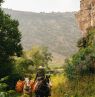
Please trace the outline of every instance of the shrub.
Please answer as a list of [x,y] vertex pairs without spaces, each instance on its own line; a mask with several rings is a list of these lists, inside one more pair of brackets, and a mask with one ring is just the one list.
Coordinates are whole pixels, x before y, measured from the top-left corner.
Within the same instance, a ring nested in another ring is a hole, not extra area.
[[85,38],[81,38],[83,39],[79,41],[78,44],[79,48],[80,48],[78,52],[74,55],[70,59],[66,60],[65,69],[64,68],[66,76],[71,80],[72,79],[80,78],[82,76],[86,75],[95,74],[95,37],[94,39],[95,35],[95,28],[91,28],[93,29],[89,29],[87,34]]

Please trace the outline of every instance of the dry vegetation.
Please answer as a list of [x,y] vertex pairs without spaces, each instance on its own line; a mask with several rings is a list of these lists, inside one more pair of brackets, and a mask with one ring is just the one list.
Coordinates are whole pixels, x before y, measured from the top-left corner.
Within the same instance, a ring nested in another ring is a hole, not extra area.
[[67,81],[67,79],[62,75],[56,75],[58,76],[53,76],[52,79],[53,86],[52,89],[52,96],[50,97],[95,97],[95,75],[90,76],[86,76],[81,79],[82,80]]

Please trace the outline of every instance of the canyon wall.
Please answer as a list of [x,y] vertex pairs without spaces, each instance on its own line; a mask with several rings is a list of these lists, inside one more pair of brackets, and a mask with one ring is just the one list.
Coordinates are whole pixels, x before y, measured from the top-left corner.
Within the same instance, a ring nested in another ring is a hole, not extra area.
[[95,0],[81,0],[80,3],[80,11],[76,13],[76,16],[79,27],[83,35],[85,35],[87,33],[87,29],[90,27],[94,27],[95,25]]

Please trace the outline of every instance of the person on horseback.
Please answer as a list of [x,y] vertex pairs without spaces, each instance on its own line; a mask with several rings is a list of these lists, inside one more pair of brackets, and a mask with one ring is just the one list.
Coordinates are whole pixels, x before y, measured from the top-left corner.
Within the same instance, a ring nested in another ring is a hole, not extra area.
[[39,66],[39,68],[38,68],[36,76],[35,81],[39,80],[43,80],[45,77],[45,68],[43,66]]
[[37,69],[37,73],[35,79],[35,93],[36,97],[46,97],[50,96],[49,92],[50,92],[48,84],[49,82],[49,78],[46,78],[45,73],[45,68],[43,66],[39,66],[38,71]]

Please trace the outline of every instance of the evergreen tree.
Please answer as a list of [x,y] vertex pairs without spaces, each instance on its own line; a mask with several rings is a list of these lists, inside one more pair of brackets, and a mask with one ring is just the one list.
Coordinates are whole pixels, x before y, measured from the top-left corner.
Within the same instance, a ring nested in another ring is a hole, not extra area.
[[12,69],[13,65],[12,64],[13,56],[20,56],[22,52],[22,47],[20,42],[21,40],[21,35],[18,29],[19,24],[18,21],[17,21],[13,19],[11,19],[11,17],[9,15],[5,14],[3,10],[1,8],[1,4],[3,1],[4,0],[0,0],[0,77],[6,76],[10,74],[11,73],[13,68]]

